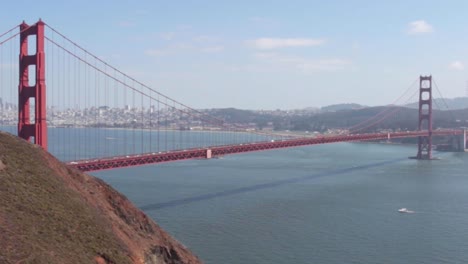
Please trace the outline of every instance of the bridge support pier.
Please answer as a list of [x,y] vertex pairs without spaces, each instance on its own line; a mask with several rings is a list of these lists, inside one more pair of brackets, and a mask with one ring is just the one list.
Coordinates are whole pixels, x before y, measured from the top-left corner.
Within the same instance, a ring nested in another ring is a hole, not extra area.
[[420,76],[419,101],[419,120],[418,127],[419,131],[427,130],[427,136],[420,136],[418,139],[418,150],[417,154],[415,158],[418,159],[428,160],[432,159],[432,76]]
[[212,150],[210,149],[206,149],[206,159],[211,159],[212,157]]
[[[20,49],[19,60],[18,113],[18,136],[28,141],[33,137],[36,144],[47,150],[47,134],[46,111],[46,95],[45,72],[44,32],[45,23],[40,21],[35,24],[30,26],[23,22],[20,26]],[[36,54],[28,54],[28,37],[35,36]],[[35,76],[34,84],[30,84],[29,72],[34,72]],[[34,103],[34,116],[30,116],[31,98]],[[34,67],[33,71],[29,71],[30,67]]]

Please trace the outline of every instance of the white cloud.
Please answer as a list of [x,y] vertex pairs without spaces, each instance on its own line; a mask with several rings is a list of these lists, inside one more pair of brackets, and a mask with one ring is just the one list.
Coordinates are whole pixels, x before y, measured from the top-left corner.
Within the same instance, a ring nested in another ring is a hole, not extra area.
[[325,44],[325,39],[321,39],[299,38],[259,38],[254,40],[250,40],[245,43],[257,49],[267,50],[280,48],[293,47],[298,47],[317,46]]
[[464,70],[464,68],[465,68],[463,63],[459,61],[455,61],[451,63],[450,62],[449,67],[450,69],[460,71]]
[[407,33],[411,35],[421,34],[432,33],[434,30],[432,26],[424,20],[418,20],[416,21],[410,22],[408,25],[408,29]]
[[[260,52],[254,54],[254,57],[261,62],[268,62],[264,66],[274,70],[281,69],[279,70],[290,69],[296,69],[301,72],[306,73],[311,73],[321,71],[337,71],[345,69],[345,68],[353,63],[349,60],[336,58],[324,59],[312,59],[295,56],[290,56],[272,52]],[[255,68],[259,68],[258,64]],[[264,71],[268,70],[265,67]]]

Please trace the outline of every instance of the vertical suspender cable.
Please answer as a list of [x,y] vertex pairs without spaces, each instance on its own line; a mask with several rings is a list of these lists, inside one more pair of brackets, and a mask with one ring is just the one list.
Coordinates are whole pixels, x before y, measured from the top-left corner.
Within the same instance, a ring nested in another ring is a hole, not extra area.
[[[75,111],[72,111],[74,124],[73,125],[73,134],[74,134],[73,138],[73,142],[75,143],[78,137],[77,136],[77,123],[76,121],[78,108],[77,110],[78,98],[78,93],[77,95],[78,86],[77,81],[78,83],[78,76],[77,72],[78,70],[76,66],[78,62],[77,60],[74,60],[73,66],[74,68],[74,86],[72,91],[74,99],[74,102],[72,107]],[[78,140],[78,144],[74,149],[74,160],[77,160],[77,150],[78,152],[80,147],[79,143],[80,143]],[[76,48],[74,48],[74,52],[76,55]]]
[[168,109],[170,109],[166,106],[168,106],[167,102],[167,98],[165,98],[166,101],[164,114],[165,118],[165,134],[164,132],[165,136],[165,150],[167,153],[168,149],[168,111],[169,113]]
[[[63,144],[64,148],[70,141],[71,143],[71,138],[72,132],[70,131],[69,116],[71,115],[72,103],[72,97],[73,97],[71,92],[73,84],[72,81],[72,73],[71,60],[70,56],[67,55],[67,69],[66,73],[67,85],[66,92],[64,95],[66,99],[66,116],[68,120],[66,122],[66,129],[62,129],[65,131],[66,135],[66,140],[64,146]],[[73,153],[71,153],[69,159],[72,159],[73,155]]]
[[159,103],[160,97],[158,93],[157,110],[157,141],[158,147],[157,145],[158,151],[159,152],[160,152],[161,140],[160,134],[161,134],[160,128],[160,124],[161,120],[160,117],[161,113],[160,110],[160,101]]
[[[141,148],[139,152],[140,153],[144,153],[146,148],[144,148],[144,131],[145,127],[144,118],[144,110],[143,99],[143,95],[141,92],[140,102],[141,120]],[[141,90],[141,85],[140,88]]]
[[173,102],[173,106],[171,110],[172,124],[171,131],[172,129],[172,148],[173,150],[177,149],[176,142],[176,124],[175,107],[175,103],[176,102],[172,101]]
[[153,136],[153,115],[154,109],[152,99],[152,92],[150,89],[149,107],[149,128],[150,126],[149,132],[150,138],[149,136],[150,143],[150,147],[149,152],[153,152],[154,151],[152,138]]
[[[61,59],[60,59],[62,64],[60,68],[58,69],[62,69],[61,80],[62,85],[61,86],[60,93],[60,97],[58,105],[59,105],[59,111],[63,113],[61,115],[65,114],[64,113],[66,108],[65,95],[65,89],[67,88],[66,79],[66,71],[67,73],[66,65],[67,67],[66,60],[66,56],[64,51],[63,50],[61,56],[60,54]],[[65,129],[59,129],[60,133],[60,139],[61,141],[59,146],[62,149],[64,145],[66,140],[65,139],[66,135],[65,134]],[[64,126],[64,122],[62,118],[61,119],[61,126]]]
[[[127,87],[123,87],[122,90],[123,101],[124,107],[124,123],[127,124],[125,127],[125,130],[123,131],[124,143],[124,153],[127,154],[128,154],[128,113],[127,107],[128,103],[127,98],[127,91],[125,88]],[[125,86],[126,83],[126,78],[124,75],[123,82]]]
[[92,147],[91,143],[92,137],[92,119],[91,121],[92,115],[92,95],[93,87],[92,72],[91,68],[87,65],[85,65],[86,69],[87,86],[86,93],[86,107],[87,111],[86,116],[86,136],[86,142],[85,151],[87,148],[87,153],[86,158],[89,158],[89,151],[90,151]]
[[[94,95],[95,93],[94,100],[94,111],[95,119],[93,131],[94,136],[95,140],[95,148],[96,156],[100,154],[97,153],[101,148],[100,145],[99,137],[99,133],[98,116],[99,112],[98,105],[98,97],[99,77],[99,72],[95,70],[94,71],[95,78],[94,83]],[[96,68],[96,64],[97,62],[95,59],[94,61],[94,65]]]
[[[116,117],[116,115],[120,115],[117,110],[119,109],[118,106],[117,86],[117,82],[114,80],[112,87],[112,93],[114,96],[114,101],[110,109],[111,109],[111,120],[114,122],[111,124],[113,131],[113,140],[114,138],[113,146],[112,156],[119,155],[119,151],[118,147],[119,145],[117,139],[118,141],[117,131],[118,121]],[[116,77],[116,72],[114,69],[114,77]]]
[[102,75],[103,81],[103,102],[100,101],[102,105],[102,112],[100,111],[102,119],[102,123],[101,128],[102,126],[103,136],[102,140],[104,143],[104,150],[105,156],[109,156],[109,146],[107,134],[108,134],[107,124],[108,122],[107,111],[109,95],[108,90],[108,78],[104,75],[107,74],[107,68],[105,64],[104,66],[104,74]]
[[[133,113],[132,128],[132,132],[133,138],[132,143],[133,141],[133,153],[131,154],[135,154],[135,134],[136,116],[135,98],[135,92],[133,89],[132,94],[132,104],[131,109]],[[135,87],[135,81],[133,81],[133,83],[132,87]]]

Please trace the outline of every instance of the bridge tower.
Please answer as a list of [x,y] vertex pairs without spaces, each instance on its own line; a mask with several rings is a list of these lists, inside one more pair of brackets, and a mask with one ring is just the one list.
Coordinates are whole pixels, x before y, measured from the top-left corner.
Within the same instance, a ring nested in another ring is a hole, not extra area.
[[419,101],[419,120],[418,127],[419,131],[426,131],[428,132],[427,136],[420,136],[418,139],[418,151],[416,159],[432,159],[432,76],[420,76]]
[[[45,23],[40,20],[35,24],[30,26],[23,22],[20,26],[20,49],[19,60],[18,113],[19,117],[18,128],[18,136],[28,141],[33,137],[36,144],[47,150],[47,135],[46,112],[46,96],[45,73],[44,31]],[[35,36],[35,54],[29,54],[28,49],[28,37]],[[31,103],[31,99],[34,100],[34,116],[32,117],[30,111]],[[29,75],[33,71],[35,74],[35,81],[31,85]],[[33,117],[34,123],[31,123]]]

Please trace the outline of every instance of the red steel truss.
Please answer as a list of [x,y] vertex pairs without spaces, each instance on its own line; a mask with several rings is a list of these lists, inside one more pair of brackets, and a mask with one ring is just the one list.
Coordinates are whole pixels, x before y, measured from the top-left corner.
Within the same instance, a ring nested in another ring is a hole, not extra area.
[[[368,134],[357,134],[329,136],[283,140],[244,144],[220,146],[209,148],[202,148],[182,150],[159,153],[151,153],[120,157],[111,157],[98,159],[77,161],[66,163],[69,166],[85,172],[119,168],[183,160],[194,159],[202,159],[240,153],[266,150],[301,146],[342,142],[363,141],[382,140],[394,138],[403,138],[427,136],[428,131],[412,131],[410,132],[378,133]],[[461,135],[465,132],[462,130],[437,130],[432,132],[433,136]]]

